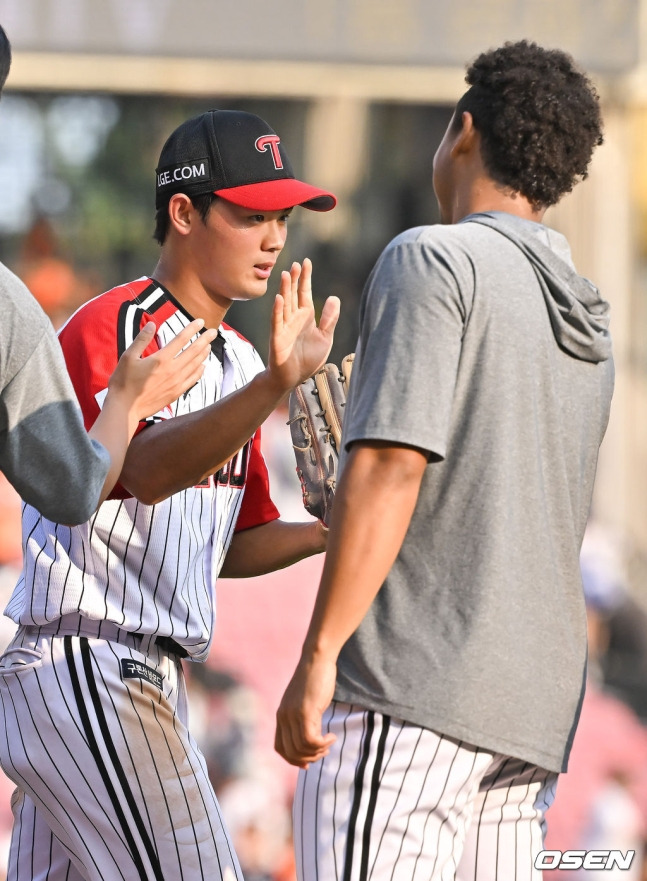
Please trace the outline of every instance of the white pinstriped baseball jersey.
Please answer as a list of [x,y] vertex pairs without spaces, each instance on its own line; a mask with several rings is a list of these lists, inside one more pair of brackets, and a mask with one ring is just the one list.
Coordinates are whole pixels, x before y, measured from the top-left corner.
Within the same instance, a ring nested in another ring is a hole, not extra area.
[[[113,622],[125,631],[173,637],[195,660],[205,658],[211,641],[214,615],[214,584],[235,529],[252,527],[279,517],[269,495],[268,478],[257,432],[230,463],[201,485],[186,489],[155,505],[145,506],[117,485],[110,498],[87,523],[72,528],[49,521],[27,504],[23,512],[24,570],[5,611],[15,622],[25,625],[45,625],[69,614]],[[154,350],[171,340],[192,319],[163,287],[145,277],[105,293],[81,307],[64,326],[59,337],[88,428],[95,420],[118,358],[148,320],[154,320],[158,328]],[[151,418],[148,423],[199,410],[249,382],[264,366],[251,344],[226,325],[221,326],[201,380],[165,411]]]

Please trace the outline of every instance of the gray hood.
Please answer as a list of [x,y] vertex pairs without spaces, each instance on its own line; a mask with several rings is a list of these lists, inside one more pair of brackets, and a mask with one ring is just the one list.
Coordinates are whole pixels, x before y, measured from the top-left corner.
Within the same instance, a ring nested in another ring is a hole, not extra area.
[[[611,339],[609,331],[609,304],[601,298],[598,289],[587,279],[578,274],[572,264],[566,240],[559,234],[539,224],[533,223],[502,212],[469,214],[462,222],[476,222],[492,228],[507,238],[520,248],[533,266],[543,292],[553,331],[558,345],[574,357],[591,362],[600,362],[611,358]],[[551,244],[544,244],[541,233],[548,233],[546,240]]]

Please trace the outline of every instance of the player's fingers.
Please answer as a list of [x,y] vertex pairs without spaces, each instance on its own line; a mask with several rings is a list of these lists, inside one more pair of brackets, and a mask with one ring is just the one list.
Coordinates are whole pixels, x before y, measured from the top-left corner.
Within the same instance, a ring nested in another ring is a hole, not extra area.
[[[208,356],[203,349],[198,349],[197,344],[195,343],[188,348],[173,360],[173,378],[176,385],[181,385],[183,391],[191,387],[201,378],[208,360]],[[196,352],[191,351],[196,348]]]
[[312,289],[311,285],[312,269],[312,264],[310,258],[304,258],[298,282],[297,293],[299,307],[308,307],[312,305]]
[[293,295],[293,287],[294,283],[292,270],[283,270],[281,274],[280,291],[282,311],[281,317],[283,324],[288,323],[292,312]]
[[173,358],[174,366],[179,370],[184,365],[191,365],[195,362],[202,363],[207,358],[211,344],[218,334],[218,330],[214,328],[210,328],[199,334],[198,338],[193,341]]
[[301,264],[294,262],[291,267],[289,272],[290,280],[290,293],[289,302],[286,297],[287,312],[286,316],[286,320],[298,309],[299,301],[299,282],[302,269]]
[[283,272],[281,280],[281,293],[278,293],[275,298],[272,310],[271,319],[271,335],[274,336],[278,335],[282,331],[284,320],[284,306],[285,296],[283,292],[284,280],[284,275],[289,277],[289,273]]
[[299,746],[300,751],[305,755],[320,755],[327,751],[332,743],[336,740],[336,736],[333,734],[322,735],[320,724],[311,726],[309,731],[304,730],[301,736]]
[[182,394],[194,386],[201,378],[204,372],[205,366],[204,361],[191,366],[191,369],[185,369],[174,375],[174,399],[176,399]]
[[314,761],[317,761],[318,756],[310,751],[304,750],[295,743],[294,732],[292,728],[289,724],[278,724],[275,742],[275,749],[288,763],[307,770],[308,765]]
[[304,708],[299,711],[289,713],[284,730],[288,735],[293,754],[302,761],[316,761],[324,755],[336,738],[334,734],[323,735],[321,727],[321,714],[317,712],[309,712]]
[[331,744],[327,744],[323,747],[316,749],[307,748],[291,743],[288,747],[284,756],[288,762],[299,767],[306,768],[311,764],[319,761],[329,753],[329,748]]
[[149,321],[140,331],[131,344],[127,348],[123,354],[135,358],[140,358],[147,347],[151,342],[154,336],[156,329],[155,322]]
[[277,723],[274,746],[277,753],[285,760],[289,763],[307,769],[307,764],[302,764],[297,757],[296,752],[292,746],[290,739],[286,736],[280,723]]
[[298,728],[298,719],[295,719],[295,711],[287,708],[282,701],[277,711],[276,718],[275,748],[284,759],[290,763],[298,766],[302,766],[301,751],[296,745],[295,740],[297,736]]
[[329,754],[329,747],[328,747],[316,750],[299,750],[296,756],[294,764],[298,763],[301,766],[312,764],[319,761],[324,758]]
[[205,323],[203,319],[194,319],[171,340],[164,346],[160,350],[164,357],[175,358],[194,336],[198,335]]
[[327,335],[332,335],[338,321],[340,314],[340,299],[335,296],[330,296],[325,301],[320,318],[319,327],[322,332]]

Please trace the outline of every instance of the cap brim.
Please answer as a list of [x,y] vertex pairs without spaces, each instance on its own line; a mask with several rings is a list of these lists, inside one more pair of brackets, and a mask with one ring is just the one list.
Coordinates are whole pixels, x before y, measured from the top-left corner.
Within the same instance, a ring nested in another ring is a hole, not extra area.
[[273,211],[300,206],[316,211],[324,212],[333,209],[337,203],[337,199],[333,194],[292,178],[284,178],[275,180],[216,190],[215,194],[229,202],[251,210]]

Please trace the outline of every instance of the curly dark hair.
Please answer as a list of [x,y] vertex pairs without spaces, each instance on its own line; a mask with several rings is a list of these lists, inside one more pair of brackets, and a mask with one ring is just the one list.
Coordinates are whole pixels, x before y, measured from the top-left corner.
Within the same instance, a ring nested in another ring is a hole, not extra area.
[[587,170],[594,148],[603,142],[599,96],[586,74],[579,70],[570,56],[559,50],[548,50],[526,40],[509,42],[497,49],[481,54],[467,69],[466,82],[471,86],[456,105],[454,125],[460,128],[463,111],[470,112],[481,139],[481,153],[487,171],[494,181],[525,197],[536,211],[553,205],[579,181],[587,178]]

